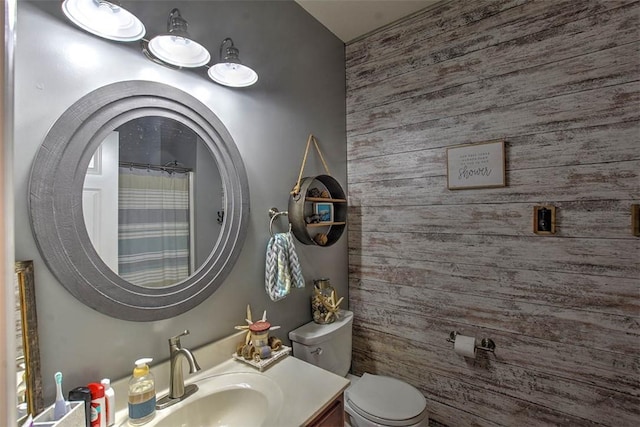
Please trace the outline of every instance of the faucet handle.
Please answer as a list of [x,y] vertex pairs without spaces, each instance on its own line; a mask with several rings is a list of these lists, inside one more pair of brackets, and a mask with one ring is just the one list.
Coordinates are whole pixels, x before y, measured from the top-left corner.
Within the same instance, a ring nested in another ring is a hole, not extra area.
[[190,333],[189,330],[184,330],[184,332],[170,338],[169,339],[169,345],[172,346],[176,345],[175,346],[179,347],[181,346],[180,341],[180,337],[191,334]]

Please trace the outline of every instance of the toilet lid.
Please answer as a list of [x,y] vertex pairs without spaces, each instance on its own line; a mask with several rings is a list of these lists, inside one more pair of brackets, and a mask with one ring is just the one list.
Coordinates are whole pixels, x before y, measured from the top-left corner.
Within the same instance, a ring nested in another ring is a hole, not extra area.
[[362,377],[348,388],[345,393],[346,397],[355,408],[378,419],[393,421],[409,420],[418,417],[426,410],[426,398],[414,387],[397,379],[385,376],[373,375],[365,373]]

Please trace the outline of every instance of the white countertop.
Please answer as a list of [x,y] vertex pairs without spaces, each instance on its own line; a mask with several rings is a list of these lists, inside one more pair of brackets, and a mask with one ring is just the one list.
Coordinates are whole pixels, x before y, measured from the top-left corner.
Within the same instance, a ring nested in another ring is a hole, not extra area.
[[[323,411],[327,405],[343,392],[349,384],[349,380],[293,357],[289,355],[271,365],[261,373],[277,383],[282,390],[284,404],[274,427],[302,426]],[[244,333],[239,333],[194,351],[194,355],[203,369],[192,376],[185,370],[185,383],[188,384],[210,376],[225,373],[245,372],[260,373],[259,370],[248,364],[231,358],[235,345],[244,338]],[[116,393],[117,425],[127,425],[127,378],[113,384]],[[151,366],[156,378],[156,393],[158,399],[166,394],[169,390],[158,388],[168,383],[168,361],[156,367]],[[198,398],[197,392],[176,406]],[[161,415],[163,411],[157,411],[156,417]]]

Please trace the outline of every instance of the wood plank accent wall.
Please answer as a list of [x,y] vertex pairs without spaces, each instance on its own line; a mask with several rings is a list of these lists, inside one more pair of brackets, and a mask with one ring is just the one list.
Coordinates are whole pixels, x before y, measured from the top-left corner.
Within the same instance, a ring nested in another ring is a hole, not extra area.
[[[452,0],[439,3],[431,9],[347,45],[347,112],[349,227],[349,307],[355,312],[353,371],[392,375],[415,385],[426,395],[431,419],[452,426],[636,426],[640,418],[640,239],[631,234],[631,203],[640,203],[640,5],[637,1],[599,0]],[[506,187],[450,191],[446,179],[446,147],[499,139],[506,141]],[[446,339],[453,329],[465,335],[493,338],[497,345],[495,354],[479,354],[475,360],[456,355]],[[557,235],[543,237],[532,232],[533,206],[545,204],[557,206]]]

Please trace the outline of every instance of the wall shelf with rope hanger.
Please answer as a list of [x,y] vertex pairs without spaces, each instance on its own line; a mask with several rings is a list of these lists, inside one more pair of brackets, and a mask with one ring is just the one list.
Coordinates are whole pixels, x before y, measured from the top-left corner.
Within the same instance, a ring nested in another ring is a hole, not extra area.
[[[319,175],[311,177],[306,177],[301,180],[300,190],[297,195],[292,194],[289,199],[288,212],[293,234],[300,242],[308,245],[329,246],[335,243],[341,236],[346,226],[347,206],[347,201],[341,186],[331,175]],[[333,212],[331,221],[311,222],[318,220],[313,208],[319,204],[330,204]],[[329,197],[307,197],[311,189],[318,189],[329,193]]]
[[[346,226],[347,212],[347,201],[344,191],[336,179],[332,177],[318,145],[316,138],[311,134],[308,139],[297,182],[290,194],[288,209],[288,216],[292,231],[298,241],[307,245],[330,246],[340,238]],[[303,177],[303,172],[312,142],[319,156],[326,173],[321,175]]]

